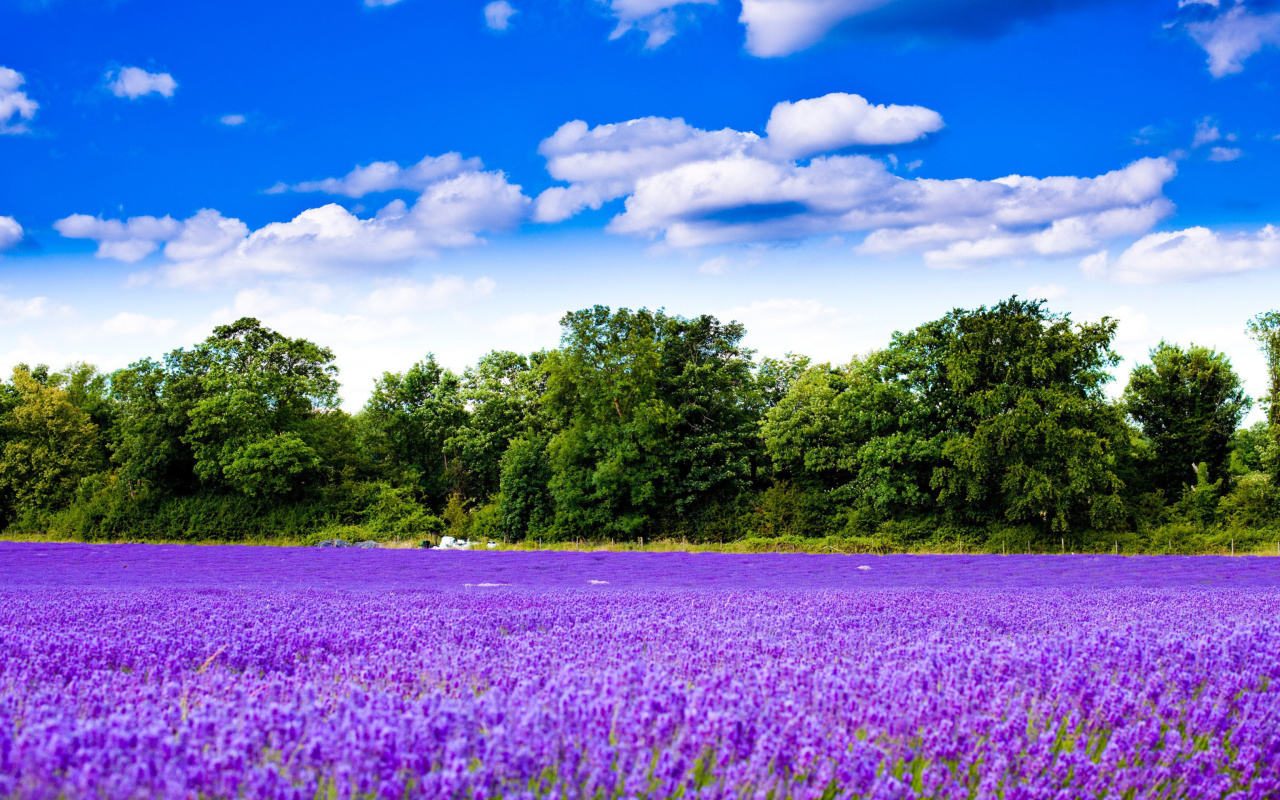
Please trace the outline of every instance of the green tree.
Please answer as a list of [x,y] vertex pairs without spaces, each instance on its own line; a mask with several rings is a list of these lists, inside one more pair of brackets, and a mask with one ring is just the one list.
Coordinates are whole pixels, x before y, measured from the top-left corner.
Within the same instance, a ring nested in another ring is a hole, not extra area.
[[1263,352],[1267,366],[1268,378],[1268,389],[1266,397],[1263,402],[1269,424],[1273,426],[1280,425],[1280,311],[1273,310],[1259,314],[1249,321],[1246,329],[1251,338],[1258,342]]
[[556,503],[557,526],[567,535],[599,535],[638,536],[660,524],[681,524],[705,512],[712,505],[741,493],[750,477],[752,456],[759,448],[754,378],[750,351],[741,346],[743,326],[706,316],[688,319],[645,310],[611,309],[599,306],[565,315],[561,349],[547,356],[547,387],[542,403],[556,432],[548,445],[553,471],[551,487]]
[[337,409],[338,386],[332,352],[303,339],[290,339],[264,326],[256,319],[246,318],[217,328],[205,342],[189,351],[177,351],[168,357],[167,387],[177,395],[174,400],[185,406],[189,424],[182,439],[192,450],[195,474],[206,486],[224,486],[254,497],[280,496],[302,490],[316,481],[321,464],[311,444],[304,440],[314,415]]
[[503,455],[514,438],[526,432],[540,428],[538,403],[545,386],[545,375],[540,367],[547,354],[540,352],[527,357],[510,351],[494,351],[482,357],[475,367],[467,369],[461,381],[461,395],[471,410],[447,446],[466,467],[471,479],[471,488],[474,499],[483,499],[499,492]]
[[4,447],[0,457],[0,485],[12,493],[17,514],[56,509],[68,504],[81,480],[93,472],[98,465],[98,431],[88,414],[76,406],[65,391],[42,383],[21,367],[14,370],[12,382],[13,404],[4,418]]
[[554,520],[554,502],[549,489],[552,473],[545,436],[531,433],[519,436],[511,441],[501,460],[500,489],[497,502],[498,525],[510,538],[518,540],[533,532],[541,531],[550,527]]
[[1186,350],[1163,341],[1150,352],[1151,363],[1134,368],[1124,395],[1125,408],[1152,443],[1155,458],[1151,466],[1153,484],[1173,500],[1180,496],[1186,486],[1207,485],[1207,476],[1198,476],[1197,465],[1202,462],[1207,464],[1210,475],[1220,479],[1228,473],[1232,437],[1251,403],[1244,393],[1239,379],[1225,355],[1212,349],[1192,345]]
[[434,508],[442,507],[446,496],[456,489],[457,478],[450,474],[450,451],[447,445],[463,426],[468,416],[459,378],[452,372],[439,366],[432,354],[403,373],[384,373],[364,409],[365,444],[376,468],[391,484],[412,486]]
[[1041,303],[1012,299],[991,308],[958,310],[906,333],[894,333],[890,346],[839,370],[811,369],[795,383],[785,399],[767,415],[763,430],[766,445],[780,470],[794,481],[816,480],[843,501],[867,506],[888,517],[940,511],[963,524],[1028,523],[1059,531],[1078,524],[1098,524],[1118,513],[1120,483],[1112,468],[1112,441],[1125,434],[1121,417],[1101,392],[1116,358],[1109,348],[1115,322],[1075,325],[1066,317],[1049,313]]

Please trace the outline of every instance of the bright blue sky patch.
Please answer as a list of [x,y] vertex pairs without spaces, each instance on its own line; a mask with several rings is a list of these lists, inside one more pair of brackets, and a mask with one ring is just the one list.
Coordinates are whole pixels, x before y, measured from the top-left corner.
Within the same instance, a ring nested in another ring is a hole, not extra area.
[[523,350],[554,344],[559,314],[595,302],[740,318],[763,353],[797,350],[840,362],[948,309],[1032,293],[1080,317],[1119,316],[1125,369],[1161,338],[1216,346],[1230,353],[1256,395],[1264,390],[1261,360],[1242,331],[1246,317],[1273,306],[1280,258],[1280,117],[1276,100],[1280,10],[1275,4],[1130,0],[722,0],[506,0],[445,3],[423,0],[186,4],[145,0],[7,0],[0,20],[0,363],[92,361],[107,369],[202,338],[211,326],[243,313],[336,348],[349,402],[359,404],[382,369],[401,369],[430,350],[458,368],[495,346]]

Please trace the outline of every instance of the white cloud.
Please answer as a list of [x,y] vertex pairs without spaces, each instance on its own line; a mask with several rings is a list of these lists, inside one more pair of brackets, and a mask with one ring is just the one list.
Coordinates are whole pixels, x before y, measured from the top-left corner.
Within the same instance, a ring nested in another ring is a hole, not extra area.
[[911,142],[943,125],[938,113],[917,106],[873,106],[857,95],[835,94],[809,101],[776,105],[763,136],[729,129],[704,131],[677,119],[651,117],[590,128],[583,121],[568,122],[539,146],[552,176],[569,184],[548,189],[538,197],[534,219],[550,223],[625,196],[624,211],[609,222],[610,232],[647,236],[675,248],[866,232],[858,251],[865,254],[923,250],[931,266],[950,266],[997,258],[1064,255],[1088,250],[1113,237],[1142,235],[1174,209],[1162,188],[1177,172],[1172,159],[1141,159],[1124,168],[1096,177],[1030,177],[1013,175],[991,181],[911,179],[891,173],[883,161],[863,155],[815,156],[805,165],[793,159],[851,145]]
[[122,312],[102,323],[102,331],[109,334],[123,336],[162,336],[172,332],[177,325],[177,319],[163,319],[155,318],[142,314],[127,312]]
[[367,7],[384,7],[394,5],[402,0],[364,0],[364,5]]
[[251,275],[304,276],[335,267],[358,267],[401,262],[434,255],[442,249],[463,247],[482,243],[481,232],[508,230],[526,218],[531,201],[500,172],[469,171],[429,183],[411,206],[398,198],[365,219],[334,203],[310,209],[285,222],[272,222],[254,231],[238,219],[224,217],[216,210],[204,209],[185,221],[139,216],[122,222],[74,214],[53,224],[63,236],[98,241],[98,256],[134,262],[157,250],[163,242],[165,262],[158,271],[161,278],[171,284],[207,285]]
[[139,67],[125,67],[116,72],[108,73],[108,89],[117,97],[134,99],[155,93],[167,98],[172,97],[178,85],[175,79],[168,73],[151,73]]
[[150,216],[133,217],[125,221],[111,220],[80,214],[74,214],[54,222],[53,227],[65,238],[89,239],[98,242],[96,257],[113,259],[131,263],[140,260],[158,249],[158,242],[175,238],[182,230],[183,224],[168,216],[161,218]]
[[618,21],[609,38],[615,40],[633,30],[646,34],[645,49],[655,49],[662,46],[676,34],[682,7],[694,5],[716,5],[719,0],[599,0],[608,3],[609,11]]
[[303,192],[320,192],[358,198],[370,193],[397,190],[425,191],[427,187],[443,179],[469,172],[477,172],[484,168],[480,158],[464,159],[459,153],[451,152],[437,157],[427,156],[416,164],[402,169],[396,162],[374,162],[368,165],[356,167],[344,177],[304,182],[292,185],[280,183],[266,191],[272,194],[288,191]]
[[231,127],[239,126],[246,122],[246,116],[242,114],[227,114],[222,116],[219,120],[221,124]]
[[1233,148],[1216,146],[1211,148],[1209,158],[1210,161],[1221,162],[1228,162],[1236,160],[1243,154],[1241,148]]
[[553,178],[571,184],[566,187],[551,187],[538,197],[534,220],[545,222],[561,221],[587,208],[599,209],[603,203],[631,194],[640,180],[689,164],[749,156],[770,161],[782,161],[828,149],[837,149],[857,144],[903,143],[913,141],[942,126],[938,113],[918,106],[872,105],[858,95],[834,93],[816,99],[776,104],[766,125],[767,137],[729,129],[707,131],[690,126],[682,119],[648,117],[591,128],[581,119],[566,123],[540,144],[539,151],[547,160],[547,169]]
[[788,55],[815,44],[840,22],[887,5],[891,0],[743,0],[739,21],[746,26],[746,49],[753,55],[761,57],[775,57]]
[[495,0],[485,5],[483,10],[486,26],[492,30],[505,31],[510,27],[510,19],[519,12],[506,0]]
[[37,297],[24,300],[12,300],[0,295],[0,325],[11,325],[47,315],[51,310],[47,297]]
[[1210,117],[1205,117],[1197,122],[1192,144],[1192,149],[1197,148],[1203,145],[1217,141],[1221,138],[1221,134],[1215,122]]
[[24,236],[24,232],[21,226],[14,218],[7,216],[0,216],[0,252],[15,245],[22,240]]
[[25,77],[20,73],[10,68],[0,66],[0,134],[17,134],[30,132],[25,122],[32,120],[40,105],[19,88],[25,83]]
[[[1216,78],[1243,71],[1243,62],[1266,46],[1280,45],[1280,12],[1254,13],[1247,8],[1244,3],[1238,3],[1229,9],[1210,19],[1187,23],[1186,29],[1194,41],[1205,50],[1210,74]],[[1213,7],[1217,8],[1217,3],[1209,3]]]
[[1253,233],[1223,234],[1205,227],[1194,227],[1178,231],[1151,233],[1139,239],[1113,261],[1105,250],[1082,259],[1081,268],[1089,277],[1103,278],[1122,283],[1158,283],[1176,280],[1202,278],[1270,268],[1280,265],[1280,228],[1268,225]]
[[943,128],[943,119],[937,112],[920,106],[872,105],[858,94],[832,93],[815,99],[779,103],[774,107],[766,126],[767,140],[771,150],[780,158],[801,158],[818,153],[830,152],[854,145],[885,145],[909,143]]

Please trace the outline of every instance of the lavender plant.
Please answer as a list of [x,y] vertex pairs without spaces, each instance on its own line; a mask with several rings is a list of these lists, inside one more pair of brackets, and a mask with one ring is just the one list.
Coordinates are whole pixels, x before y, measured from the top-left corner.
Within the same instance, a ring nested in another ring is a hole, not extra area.
[[479,553],[0,545],[0,796],[30,798],[796,798],[1270,798],[1280,795],[1280,559],[862,557]]

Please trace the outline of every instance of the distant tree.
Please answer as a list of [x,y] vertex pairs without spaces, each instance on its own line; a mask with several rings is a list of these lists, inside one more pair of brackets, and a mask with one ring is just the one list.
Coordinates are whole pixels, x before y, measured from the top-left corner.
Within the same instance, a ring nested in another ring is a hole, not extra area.
[[539,367],[547,354],[536,353],[529,357],[508,351],[494,351],[482,357],[476,365],[465,372],[461,382],[461,396],[471,409],[465,421],[446,445],[465,466],[470,476],[475,499],[483,499],[499,492],[503,453],[517,436],[540,428],[538,401],[545,387],[545,375]]
[[364,409],[365,444],[376,468],[393,484],[411,486],[434,508],[441,508],[451,490],[449,441],[456,436],[467,420],[467,412],[459,378],[452,372],[441,367],[432,354],[403,373],[383,373]]
[[89,415],[75,405],[66,391],[42,383],[21,367],[13,372],[11,405],[4,417],[4,446],[0,456],[0,486],[11,492],[19,515],[28,511],[56,509],[69,503],[78,484],[97,468],[98,432]]
[[1263,403],[1266,410],[1268,423],[1273,426],[1280,425],[1280,311],[1273,311],[1258,314],[1247,325],[1247,333],[1258,342],[1266,360],[1268,375],[1268,391]]
[[548,529],[554,522],[554,503],[549,487],[552,477],[551,465],[547,451],[547,438],[543,435],[528,433],[513,439],[502,456],[498,505],[499,525],[509,537],[519,540],[529,533]]
[[188,426],[182,440],[191,448],[196,476],[206,485],[227,487],[254,497],[280,496],[303,489],[315,480],[321,464],[313,446],[304,439],[315,416],[338,408],[338,386],[332,351],[302,339],[290,339],[266,327],[256,319],[247,318],[216,328],[210,337],[190,351],[177,350],[168,357],[167,389],[174,389],[174,401],[187,407]]
[[561,349],[547,356],[547,387],[542,403],[556,432],[548,445],[553,471],[552,490],[556,503],[557,525],[567,534],[636,536],[663,522],[695,517],[714,503],[742,492],[750,477],[752,453],[758,451],[758,407],[750,351],[742,347],[743,326],[707,316],[688,319],[645,310],[611,309],[599,306],[565,315]]
[[[1228,472],[1232,436],[1251,404],[1227,356],[1211,349],[1193,345],[1185,350],[1176,345],[1162,342],[1150,352],[1151,363],[1134,368],[1124,395],[1125,408],[1152,443],[1155,459],[1151,465],[1153,483],[1171,499],[1179,497],[1186,486],[1209,486],[1208,478],[1222,479]],[[1196,465],[1206,462],[1210,476],[1197,476]]]
[[957,522],[980,524],[999,521],[1040,525],[1053,530],[1104,522],[1119,512],[1119,482],[1111,467],[1113,442],[1124,435],[1122,417],[1106,400],[1102,391],[1116,358],[1109,348],[1116,323],[1073,324],[1067,316],[1050,314],[1041,303],[1011,299],[991,308],[956,311],[907,333],[895,333],[889,347],[839,370],[812,370],[794,384],[786,399],[768,414],[764,428],[766,447],[793,481],[813,475],[844,500],[867,505],[888,516],[941,510]]

